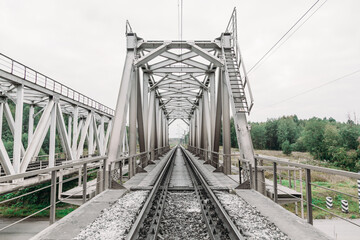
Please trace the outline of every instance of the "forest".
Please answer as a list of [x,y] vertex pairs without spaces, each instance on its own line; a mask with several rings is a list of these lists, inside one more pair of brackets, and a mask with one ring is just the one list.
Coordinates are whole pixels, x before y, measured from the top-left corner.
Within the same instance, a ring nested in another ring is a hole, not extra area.
[[[254,149],[281,150],[286,154],[291,154],[291,151],[308,152],[316,159],[329,162],[336,166],[346,170],[355,171],[360,171],[360,151],[359,147],[360,127],[356,122],[349,117],[346,123],[337,122],[334,118],[324,118],[322,119],[314,117],[306,120],[301,120],[295,115],[291,116],[285,116],[275,119],[269,119],[265,122],[251,122],[251,133]],[[232,126],[232,145],[236,148],[236,135],[234,126]]]

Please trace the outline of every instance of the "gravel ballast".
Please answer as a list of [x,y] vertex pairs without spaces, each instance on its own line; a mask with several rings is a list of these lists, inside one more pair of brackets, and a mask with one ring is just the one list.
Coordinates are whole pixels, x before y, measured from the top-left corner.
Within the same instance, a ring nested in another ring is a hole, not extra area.
[[207,228],[205,224],[202,220],[202,215],[199,203],[194,192],[190,193],[179,193],[169,192],[166,199],[164,212],[160,223],[159,232],[159,239],[192,239],[196,240],[205,239],[209,239]]
[[271,222],[264,216],[254,207],[250,205],[240,197],[234,194],[223,192],[216,191],[215,193],[222,205],[228,213],[240,230],[246,239],[269,239],[290,240],[290,238],[279,229],[275,224]]
[[108,240],[117,239],[124,239],[126,235],[125,231],[130,229],[133,221],[135,221],[137,215],[140,211],[142,206],[146,199],[148,195],[149,191],[136,191],[128,193],[114,203],[110,208],[104,209],[102,213],[90,224],[84,229],[80,233],[74,240],[86,240],[104,239]]

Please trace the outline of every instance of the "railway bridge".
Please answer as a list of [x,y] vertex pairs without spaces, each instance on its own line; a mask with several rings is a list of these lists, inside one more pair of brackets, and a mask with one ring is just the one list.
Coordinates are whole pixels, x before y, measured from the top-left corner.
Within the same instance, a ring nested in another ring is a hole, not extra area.
[[[48,206],[30,215],[35,215],[44,210],[50,210],[50,226],[35,236],[34,239],[180,239],[328,239],[325,235],[313,227],[311,171],[317,171],[360,179],[358,174],[289,162],[282,159],[254,155],[247,117],[254,103],[249,81],[238,43],[236,11],[234,10],[228,25],[223,33],[213,40],[192,40],[156,41],[143,39],[126,23],[127,51],[116,108],[113,110],[78,92],[4,55],[0,56],[0,83],[1,93],[0,112],[1,130],[7,128],[12,132],[13,144],[10,152],[1,138],[0,145],[1,175],[0,180],[0,193],[4,194],[41,184],[45,186],[11,199],[2,200],[1,204],[7,204],[25,195],[36,194],[41,190],[50,188],[50,200]],[[177,118],[189,125],[189,136],[187,145],[169,146],[169,127]],[[60,202],[82,205],[63,219],[56,221],[56,205]],[[230,140],[230,116],[233,115],[239,152],[232,154]],[[279,203],[295,204],[297,216],[280,207]],[[291,186],[281,186],[281,172],[287,172]],[[70,181],[77,181],[78,185],[70,189],[64,186]],[[22,221],[22,219],[0,229],[0,233]],[[44,148],[48,149],[44,156],[38,154]],[[270,171],[271,179],[266,178],[266,171]],[[223,145],[220,149],[221,133]],[[303,187],[307,193],[303,197]]]

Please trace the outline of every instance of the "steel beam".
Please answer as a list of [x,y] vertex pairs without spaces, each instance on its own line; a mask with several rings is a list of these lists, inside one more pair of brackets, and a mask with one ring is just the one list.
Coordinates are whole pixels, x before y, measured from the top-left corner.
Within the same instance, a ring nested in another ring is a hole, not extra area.
[[56,113],[57,113],[56,109],[56,105],[52,108],[51,115],[50,129],[49,148],[49,157],[48,161],[49,161],[48,167],[54,167],[55,165],[55,147],[56,129],[56,120],[57,118]]
[[[137,107],[138,109],[137,100],[137,86],[138,88],[137,79],[137,69],[135,69],[135,71],[133,75],[132,74],[131,85],[131,93],[130,97],[129,114],[129,155],[133,155],[136,154],[137,136],[136,121],[137,123]],[[132,178],[135,174],[135,164],[132,158],[129,161],[129,177]]]
[[23,159],[21,163],[20,170],[21,173],[25,172],[32,158],[37,155],[40,149],[47,132],[50,123],[50,119],[51,113],[55,103],[51,98],[47,104],[39,121],[37,125],[36,129],[34,133],[32,142],[29,144],[23,157]]
[[231,174],[231,157],[229,156],[225,156],[231,154],[231,145],[230,118],[229,97],[228,89],[227,89],[225,84],[223,80],[222,94],[223,92],[222,99],[222,108],[223,114],[222,112],[223,118],[222,128],[223,142],[223,153],[226,154],[223,158],[223,170],[224,174],[228,175]]
[[[67,156],[67,159],[72,160],[74,160],[74,157],[73,152],[71,148],[71,144],[70,140],[67,135],[66,130],[65,124],[61,108],[60,103],[57,103],[56,105],[57,115],[56,113],[57,121],[57,128],[59,135],[64,147],[65,152]],[[71,125],[72,124],[68,125],[71,126]]]
[[29,113],[28,130],[28,144],[32,141],[34,125],[34,105],[30,105],[29,109]]
[[[127,111],[130,94],[131,81],[131,77],[133,69],[133,63],[135,56],[135,49],[131,47],[127,49],[127,51],[123,73],[119,91],[115,113],[113,120],[113,122],[108,152],[108,158],[110,163],[116,160],[119,156],[119,149],[121,145],[124,138],[125,132],[126,115]],[[127,35],[127,42],[136,42],[136,36],[131,35]],[[106,169],[108,172],[108,165]]]
[[15,122],[14,129],[14,134],[13,155],[13,166],[16,173],[20,173],[21,153],[22,138],[23,118],[23,110],[24,90],[24,86],[20,85],[16,87],[16,91],[17,95],[16,100]]

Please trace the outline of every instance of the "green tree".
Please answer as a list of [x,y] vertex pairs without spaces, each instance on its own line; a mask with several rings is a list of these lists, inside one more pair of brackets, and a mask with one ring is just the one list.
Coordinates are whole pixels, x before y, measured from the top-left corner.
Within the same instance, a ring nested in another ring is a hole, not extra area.
[[254,148],[257,149],[265,149],[266,145],[266,140],[265,136],[266,132],[265,125],[264,123],[251,123],[251,131],[250,131],[253,144]]
[[266,148],[272,150],[278,150],[280,149],[278,141],[278,137],[277,133],[278,127],[278,120],[274,119],[268,119],[266,123],[265,128]]
[[324,159],[324,155],[325,149],[323,142],[324,138],[325,125],[326,125],[324,121],[320,119],[315,118],[311,118],[306,124],[304,131],[304,144],[308,152],[310,152],[316,158],[320,159]]
[[290,143],[287,139],[286,142],[285,140],[282,144],[282,152],[287,155],[290,155],[292,151]]

